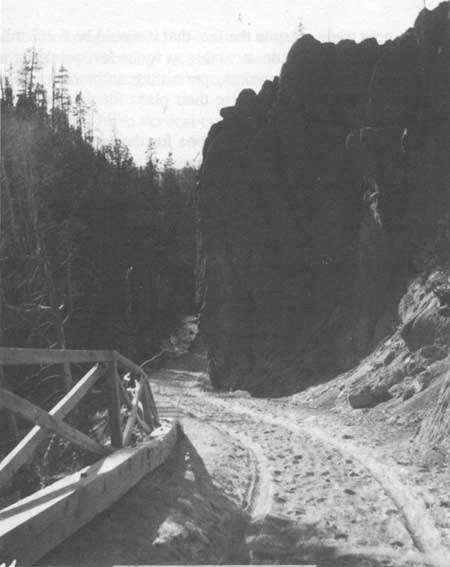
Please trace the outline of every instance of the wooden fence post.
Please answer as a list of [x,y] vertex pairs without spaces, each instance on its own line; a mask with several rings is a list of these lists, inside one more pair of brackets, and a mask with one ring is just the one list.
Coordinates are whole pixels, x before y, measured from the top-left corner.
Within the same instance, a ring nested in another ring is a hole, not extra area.
[[144,378],[144,388],[145,398],[147,409],[153,428],[157,428],[160,424],[159,417],[153,397],[153,395],[147,377],[144,373],[143,380]]
[[122,447],[123,443],[120,407],[121,409],[119,383],[119,378],[116,359],[114,358],[113,362],[110,365],[110,369],[108,373],[108,379],[110,387],[110,397],[109,416],[111,439],[111,445],[116,448]]
[[150,428],[154,429],[158,426],[152,412],[148,395],[148,387],[146,381],[147,379],[145,375],[141,377],[143,389],[142,403],[144,420],[152,427]]

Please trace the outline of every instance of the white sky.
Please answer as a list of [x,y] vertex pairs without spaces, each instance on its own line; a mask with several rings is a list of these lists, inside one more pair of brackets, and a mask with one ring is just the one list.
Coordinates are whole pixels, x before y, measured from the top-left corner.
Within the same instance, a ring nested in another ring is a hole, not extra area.
[[[137,162],[142,164],[149,136],[155,138],[160,158],[173,151],[176,164],[181,165],[188,160],[192,162],[199,153],[210,125],[218,120],[220,107],[233,104],[240,89],[248,87],[258,90],[264,80],[278,74],[290,46],[298,36],[298,23],[302,21],[305,31],[323,41],[350,38],[358,40],[374,36],[380,41],[396,36],[411,26],[424,4],[423,0],[250,0],[1,0],[1,61],[3,69],[11,63],[18,69],[25,49],[35,45],[45,67],[44,81],[48,82],[52,65],[64,64],[69,69],[71,94],[81,90],[86,100],[94,99],[97,107],[97,132],[103,143],[110,142],[115,127],[118,137],[128,144]],[[439,4],[439,0],[426,0],[429,10]]]

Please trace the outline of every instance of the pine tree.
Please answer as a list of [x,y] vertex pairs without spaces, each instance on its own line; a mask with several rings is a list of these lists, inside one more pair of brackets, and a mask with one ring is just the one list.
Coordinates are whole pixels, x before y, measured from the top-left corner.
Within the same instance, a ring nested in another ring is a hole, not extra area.
[[103,151],[106,157],[111,164],[115,165],[118,171],[121,171],[133,167],[133,158],[131,154],[127,145],[123,141],[116,137],[115,137],[112,144],[109,144],[103,147]]
[[42,83],[37,83],[35,91],[35,99],[36,107],[40,114],[42,118],[47,115],[47,92]]
[[5,78],[1,77],[0,76],[1,94],[1,108],[2,112],[9,112],[13,109],[14,99],[13,90],[10,81],[9,76],[5,76]]
[[72,113],[75,119],[75,126],[78,131],[83,138],[87,133],[87,119],[89,110],[89,106],[85,102],[82,95],[80,90],[75,97]]
[[68,87],[69,79],[69,74],[67,69],[62,64],[56,73],[53,69],[52,76],[52,124],[54,129],[59,129],[67,127],[69,122],[68,119],[71,103]]
[[153,138],[149,138],[147,148],[145,153],[146,157],[145,172],[146,176],[150,182],[152,189],[154,188],[158,180],[158,171],[159,161],[156,155],[156,144]]
[[19,95],[21,95],[27,99],[33,99],[35,95],[35,89],[37,81],[36,77],[38,71],[42,69],[39,59],[39,57],[34,47],[25,52],[23,59],[22,66],[19,72]]

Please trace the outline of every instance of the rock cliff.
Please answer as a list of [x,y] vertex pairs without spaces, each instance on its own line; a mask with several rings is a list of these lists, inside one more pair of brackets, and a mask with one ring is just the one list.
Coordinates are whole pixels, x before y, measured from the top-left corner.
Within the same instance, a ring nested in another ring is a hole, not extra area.
[[300,38],[290,50],[279,77],[264,83],[258,94],[248,88],[240,93],[234,106],[221,109],[222,121],[212,126],[204,146],[198,197],[201,255],[199,276],[203,299],[200,327],[208,349],[211,382],[218,388],[247,389],[258,396],[295,392],[350,368],[400,325],[399,302],[413,278],[442,264],[449,255],[450,132],[450,2],[444,2],[433,11],[422,10],[413,27],[398,38],[380,46],[374,38],[360,42],[321,43],[308,34]]

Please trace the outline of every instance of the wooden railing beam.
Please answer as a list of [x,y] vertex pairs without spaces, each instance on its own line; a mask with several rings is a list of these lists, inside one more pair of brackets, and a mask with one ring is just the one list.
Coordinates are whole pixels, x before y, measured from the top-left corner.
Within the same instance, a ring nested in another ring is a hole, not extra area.
[[145,375],[145,371],[138,365],[133,362],[121,354],[117,352],[115,352],[115,358],[118,364],[124,368],[129,371],[131,371],[139,375]]
[[146,404],[148,409],[152,416],[153,420],[153,427],[156,427],[160,425],[160,422],[158,413],[151,389],[148,379],[147,375],[144,376],[145,396],[146,400],[147,404]]
[[122,447],[122,436],[121,413],[121,409],[119,385],[120,379],[118,373],[117,364],[115,360],[109,365],[108,380],[110,396],[109,413],[109,419],[111,439],[111,445],[116,448]]
[[101,445],[83,433],[75,429],[60,419],[52,416],[44,410],[26,400],[7,390],[0,388],[0,407],[5,408],[26,420],[57,434],[85,450],[92,452],[96,454],[104,455],[110,452],[107,448]]
[[[0,512],[0,561],[9,564],[16,560],[19,567],[50,563],[43,558],[53,549],[81,528],[123,496],[144,477],[163,463],[175,446],[179,431],[175,424],[167,425],[156,437],[148,440],[135,448],[122,449],[90,466],[57,481],[51,485],[13,504]],[[85,564],[82,560],[77,565]]]
[[[0,463],[0,487],[8,483],[21,466],[31,459],[34,452],[39,445],[49,435],[49,431],[38,426],[34,426],[29,432],[18,444]],[[50,410],[49,415],[63,420],[76,406],[79,401],[84,397],[91,388],[105,372],[105,366],[100,366],[96,365],[86,373],[62,399]]]
[[53,349],[47,350],[43,349],[21,348],[12,348],[0,347],[0,365],[54,364],[77,363],[88,363],[109,362],[114,361],[114,351],[92,350]]
[[144,385],[143,394],[143,408],[144,418],[146,422],[150,423],[153,430],[159,426],[159,422],[153,411],[150,400],[149,395],[149,388],[146,377],[144,380],[143,387]]
[[[107,369],[110,396],[109,417],[112,447],[119,448],[129,441],[136,421],[148,434],[159,425],[159,417],[147,375],[141,367],[117,352],[104,350],[43,349],[0,347],[0,368],[4,365],[28,365],[61,364],[68,368],[71,363],[97,363],[49,413],[0,386],[0,407],[33,423],[34,427],[25,437],[0,463],[0,486],[5,485],[24,463],[30,460],[38,446],[52,431],[84,449],[95,453],[104,454],[109,450],[79,431],[62,421]],[[118,374],[118,365],[139,377],[140,381],[137,392],[137,398],[132,401]],[[121,397],[131,413],[122,435]],[[98,363],[106,363],[100,368]]]
[[143,379],[142,376],[139,382],[138,382],[132,404],[132,407],[130,411],[130,415],[128,419],[124,430],[123,437],[123,446],[126,446],[130,441],[133,429],[136,422],[138,413],[140,400],[143,388]]

